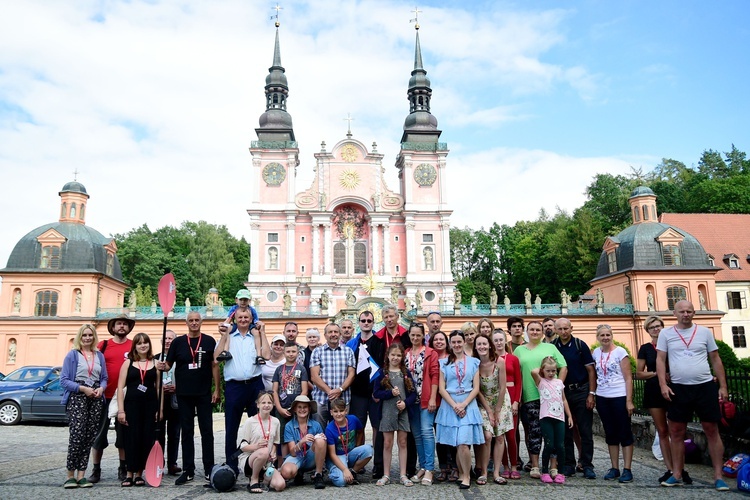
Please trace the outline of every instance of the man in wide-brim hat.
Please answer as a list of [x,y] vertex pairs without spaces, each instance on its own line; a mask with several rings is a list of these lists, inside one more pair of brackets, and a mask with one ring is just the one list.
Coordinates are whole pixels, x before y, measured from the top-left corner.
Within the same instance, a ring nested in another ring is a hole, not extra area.
[[[124,314],[108,320],[107,329],[113,338],[100,342],[97,348],[104,355],[107,372],[112,382],[107,385],[104,395],[106,399],[105,409],[102,413],[102,419],[99,431],[92,447],[91,461],[93,465],[93,470],[88,480],[93,483],[99,482],[101,478],[101,461],[104,449],[108,446],[109,414],[108,409],[110,404],[117,404],[112,402],[117,385],[116,381],[120,373],[120,369],[132,347],[132,341],[127,337],[134,327],[135,321]],[[116,420],[115,427],[117,437],[114,445],[118,448],[119,456],[118,479],[121,481],[125,479],[126,473],[123,430],[121,425]]]
[[325,488],[322,473],[325,462],[327,442],[321,425],[315,420],[309,417],[317,412],[317,403],[304,395],[297,395],[291,407],[292,419],[285,427],[283,440],[288,450],[288,455],[281,469],[282,476],[287,480],[293,479],[296,486],[304,483],[303,476],[304,472],[315,470],[313,480],[316,490]]

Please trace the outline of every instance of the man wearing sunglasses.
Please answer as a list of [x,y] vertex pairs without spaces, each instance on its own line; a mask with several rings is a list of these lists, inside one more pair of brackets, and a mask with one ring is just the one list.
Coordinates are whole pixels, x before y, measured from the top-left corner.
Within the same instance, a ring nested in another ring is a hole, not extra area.
[[[373,431],[373,444],[377,434],[377,430],[380,424],[380,402],[372,399],[373,387],[370,381],[372,368],[368,368],[356,374],[351,387],[350,413],[358,418],[364,427],[366,426],[368,414]],[[354,351],[355,360],[358,360],[362,349],[366,349],[370,356],[380,365],[385,356],[385,342],[373,334],[374,316],[372,312],[365,310],[359,314],[359,333],[346,344]],[[382,458],[380,466],[382,470]]]

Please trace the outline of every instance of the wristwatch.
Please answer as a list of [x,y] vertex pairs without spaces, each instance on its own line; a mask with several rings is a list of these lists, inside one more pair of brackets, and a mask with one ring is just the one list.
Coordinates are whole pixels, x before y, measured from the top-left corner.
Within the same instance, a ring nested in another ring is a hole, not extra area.
[[589,394],[592,395],[596,396],[596,392],[594,391],[589,391]]

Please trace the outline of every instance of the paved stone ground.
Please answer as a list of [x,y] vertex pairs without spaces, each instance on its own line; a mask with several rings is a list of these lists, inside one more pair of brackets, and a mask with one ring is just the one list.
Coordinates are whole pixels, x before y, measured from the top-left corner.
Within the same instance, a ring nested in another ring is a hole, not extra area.
[[[689,470],[695,485],[669,489],[661,487],[656,483],[664,468],[648,451],[636,449],[633,467],[635,481],[627,485],[600,479],[609,467],[606,446],[601,438],[596,438],[595,466],[599,479],[587,480],[579,476],[569,479],[565,485],[546,485],[525,475],[522,479],[505,486],[489,484],[485,486],[472,485],[471,489],[462,491],[454,484],[437,483],[429,487],[418,485],[408,488],[395,484],[377,488],[368,473],[361,476],[362,485],[343,488],[336,488],[328,484],[325,490],[313,490],[311,483],[301,487],[290,487],[282,493],[269,492],[264,495],[295,500],[311,497],[340,500],[365,498],[394,499],[408,498],[441,500],[446,499],[478,500],[505,497],[547,499],[573,499],[617,497],[621,499],[666,498],[740,498],[734,480],[727,480],[732,492],[720,493],[714,491],[712,473],[709,467],[690,465]],[[204,486],[205,482],[198,475],[192,483],[178,487],[173,485],[175,477],[167,476],[160,488],[121,488],[116,478],[117,463],[115,450],[112,446],[105,451],[103,463],[103,481],[90,489],[64,490],[61,486],[65,479],[65,464],[68,436],[68,428],[60,425],[23,424],[11,427],[0,427],[0,499],[53,499],[61,495],[65,498],[127,499],[132,498],[167,499],[218,498],[218,493]],[[216,415],[214,425],[217,460],[222,460],[224,439],[223,416]],[[247,479],[240,478],[236,491],[221,495],[225,499],[247,497]],[[200,444],[196,443],[197,459],[195,463],[200,464]],[[391,477],[398,477],[396,463]],[[114,443],[114,432],[110,431],[110,441]],[[196,428],[197,441],[200,434]]]

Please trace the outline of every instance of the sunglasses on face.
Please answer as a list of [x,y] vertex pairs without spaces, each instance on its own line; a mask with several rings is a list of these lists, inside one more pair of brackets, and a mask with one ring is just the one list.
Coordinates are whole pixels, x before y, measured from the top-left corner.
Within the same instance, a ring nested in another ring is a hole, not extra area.
[[360,319],[359,321],[362,323],[373,323],[373,320],[371,319]]

